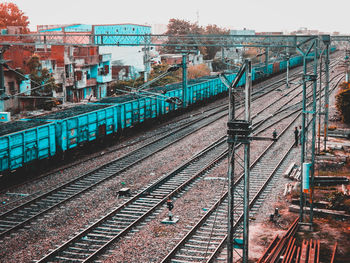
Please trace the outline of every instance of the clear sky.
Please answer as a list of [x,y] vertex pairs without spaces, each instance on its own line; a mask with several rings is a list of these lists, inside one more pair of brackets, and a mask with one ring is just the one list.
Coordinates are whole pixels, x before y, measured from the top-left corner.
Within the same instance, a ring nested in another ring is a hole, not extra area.
[[244,0],[240,1],[234,0],[177,0],[173,1],[161,0],[99,0],[95,1],[85,0],[7,0],[0,2],[14,2],[29,17],[31,30],[35,30],[37,24],[68,24],[73,23],[96,24],[113,24],[124,23],[147,24],[167,24],[170,18],[176,18],[183,19],[193,22],[199,21],[199,25],[204,26],[212,24],[231,29],[254,29],[258,31],[291,31],[303,27],[328,32],[339,31],[343,34],[350,34],[350,0]]

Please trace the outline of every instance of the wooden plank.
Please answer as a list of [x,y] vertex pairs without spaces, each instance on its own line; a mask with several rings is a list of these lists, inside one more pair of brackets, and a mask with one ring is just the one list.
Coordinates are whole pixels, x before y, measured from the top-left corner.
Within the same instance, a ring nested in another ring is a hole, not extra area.
[[337,242],[336,242],[333,249],[332,256],[330,263],[333,263],[334,261],[337,248]]

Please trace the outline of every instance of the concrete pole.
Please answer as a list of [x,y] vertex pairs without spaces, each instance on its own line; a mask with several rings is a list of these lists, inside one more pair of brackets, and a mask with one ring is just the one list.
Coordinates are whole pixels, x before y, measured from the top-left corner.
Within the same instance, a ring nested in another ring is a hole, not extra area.
[[326,78],[325,83],[325,110],[324,129],[324,149],[326,150],[327,143],[328,137],[328,124],[329,106],[329,44],[327,44],[326,47],[326,52],[325,71]]
[[[302,128],[300,136],[301,142],[301,178],[299,182],[303,182],[303,164],[305,161],[305,141],[306,135],[305,137],[306,111],[306,89],[307,87],[305,78],[307,73],[307,59],[306,61],[307,54],[304,54],[303,59],[303,74],[304,78],[303,82],[302,103]],[[300,206],[299,217],[300,215],[299,221],[302,223],[304,221],[303,217],[304,197],[302,183],[301,183],[300,188]]]
[[3,59],[3,52],[4,52],[1,48],[0,50],[0,112],[1,112],[5,111],[5,107],[3,97],[4,99],[5,93],[5,83],[4,78],[3,63],[2,65]]
[[319,97],[318,102],[319,100],[318,109],[318,143],[317,150],[318,148],[318,153],[319,155],[321,151],[320,150],[321,138],[320,140],[321,130],[321,123],[322,117],[321,119],[322,111],[321,113],[322,109],[322,93],[321,95],[322,87],[322,71],[323,63],[322,56],[323,58],[323,53],[321,53],[320,58],[319,76]]
[[183,92],[183,105],[184,109],[186,107],[188,102],[187,101],[188,98],[187,93],[187,54],[183,54],[182,57],[182,66],[183,72],[182,76]]
[[[227,263],[233,263],[233,236],[234,214],[234,180],[235,162],[234,153],[235,155],[234,148],[235,146],[233,142],[229,141],[228,158],[229,165],[228,168],[228,186],[229,190],[228,195],[228,222],[227,255]],[[229,89],[229,115],[228,120],[232,122],[235,118],[235,100],[231,86]]]
[[269,55],[269,48],[266,48],[265,55],[265,72],[266,76],[268,73],[268,69]]
[[[243,224],[243,263],[248,263],[248,258],[249,252],[248,254],[249,240],[249,188],[250,166],[250,144],[249,139],[244,145],[244,197],[243,203],[244,207]],[[252,85],[251,74],[252,70],[251,65],[251,61],[245,60],[246,66],[245,97],[245,121],[251,123],[251,116],[250,112],[251,104],[251,93]]]
[[286,79],[286,87],[288,90],[289,86],[289,66],[290,62],[289,60],[290,58],[288,52],[287,55],[287,64]]
[[[317,77],[313,84],[313,94],[312,115],[312,135],[311,156],[311,169],[310,192],[310,199],[311,197],[310,206],[310,226],[312,229],[313,221],[313,195],[314,181],[315,161],[315,157],[316,135],[316,107],[317,99],[316,95],[317,91]],[[317,76],[318,53],[318,39],[315,40],[314,51],[314,75]]]

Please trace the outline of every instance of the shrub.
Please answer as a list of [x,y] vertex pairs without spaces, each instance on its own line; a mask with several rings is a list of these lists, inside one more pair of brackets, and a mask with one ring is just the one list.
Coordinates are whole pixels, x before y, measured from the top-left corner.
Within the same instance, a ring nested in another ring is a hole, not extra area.
[[339,85],[340,86],[340,90],[338,92],[336,96],[336,107],[340,113],[342,118],[342,121],[345,123],[350,123],[350,83],[344,82]]

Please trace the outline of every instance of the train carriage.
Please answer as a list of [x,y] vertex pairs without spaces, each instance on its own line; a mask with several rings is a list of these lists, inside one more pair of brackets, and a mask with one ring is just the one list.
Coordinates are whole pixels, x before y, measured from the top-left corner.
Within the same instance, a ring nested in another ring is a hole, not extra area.
[[[150,88],[137,94],[126,94],[121,96],[104,98],[97,102],[76,106],[30,119],[1,124],[0,129],[0,171],[13,170],[23,166],[36,160],[44,159],[86,143],[124,130],[145,122],[150,119],[155,119],[175,111],[206,100],[227,92],[227,88],[217,76],[207,76],[187,81],[186,98],[183,98],[183,87],[181,82]],[[254,65],[252,69],[252,81],[263,79],[268,75],[286,70],[287,61],[277,61],[269,64],[266,71],[265,64]],[[303,63],[303,56],[292,56],[289,61],[289,67],[295,67]],[[232,83],[237,73],[226,74],[228,81]],[[173,102],[170,98],[176,98],[180,100],[185,100],[183,105]],[[244,74],[237,86],[244,86],[245,82]],[[307,59],[313,59],[311,52]],[[335,51],[335,47],[331,47],[331,52]],[[18,127],[12,130],[8,127]]]
[[7,123],[0,123],[0,172],[14,170],[22,167],[34,161],[48,158],[56,154],[55,129],[54,123],[45,121],[31,120],[24,120],[20,121],[15,121]]
[[54,122],[56,127],[56,138],[57,150],[63,152],[76,147],[80,145],[114,133],[117,131],[117,109],[114,105],[92,104],[88,104],[86,105],[80,105],[55,112],[45,115],[35,117],[36,120],[44,120]]

